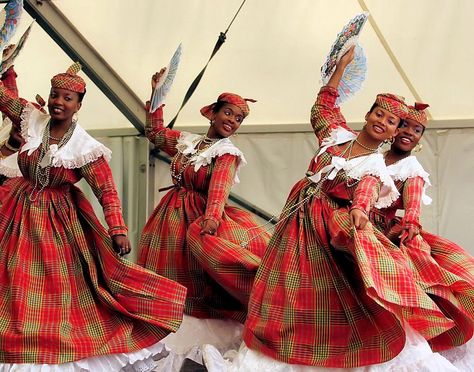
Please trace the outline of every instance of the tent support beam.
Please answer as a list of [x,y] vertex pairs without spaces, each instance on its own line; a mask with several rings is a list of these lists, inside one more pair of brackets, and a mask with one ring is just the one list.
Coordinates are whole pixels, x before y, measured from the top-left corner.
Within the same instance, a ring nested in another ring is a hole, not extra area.
[[[358,0],[359,4],[364,11],[369,13],[369,22],[371,25],[378,38],[388,55],[393,64],[407,86],[417,102],[424,102],[412,83],[408,76],[390,47],[387,41],[383,35],[374,18],[371,14],[364,0]],[[426,110],[427,115],[429,120],[433,119],[429,112],[429,110]]]
[[58,8],[50,1],[24,0],[24,8],[72,60],[81,62],[84,72],[135,127],[142,134],[145,123],[145,112],[142,101],[120,77],[105,60],[80,33]]
[[[307,123],[295,123],[273,124],[269,123],[253,124],[247,123],[239,128],[238,134],[261,133],[298,133],[313,132],[312,128],[309,122]],[[455,119],[453,120],[430,120],[429,123],[428,130],[466,129],[474,128],[474,119]],[[208,124],[188,125],[181,124],[174,129],[196,133],[206,133],[209,126]],[[365,122],[348,122],[348,126],[356,130],[361,130]]]

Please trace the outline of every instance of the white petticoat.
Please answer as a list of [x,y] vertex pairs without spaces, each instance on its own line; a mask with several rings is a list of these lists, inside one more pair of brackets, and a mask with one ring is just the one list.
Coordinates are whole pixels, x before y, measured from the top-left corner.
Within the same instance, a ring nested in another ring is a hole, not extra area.
[[210,344],[220,353],[224,354],[229,350],[237,350],[242,341],[242,337],[243,325],[233,320],[213,319],[201,319],[186,315],[184,315],[183,320],[177,332],[169,334],[168,336],[161,340],[166,346],[170,353],[167,357],[158,361],[154,371],[165,372],[179,372],[185,358],[190,359],[200,364],[204,364],[203,360],[202,349],[203,345]]
[[455,348],[440,352],[441,355],[447,359],[456,367],[461,371],[466,372],[474,372],[474,337],[465,344]]
[[82,359],[77,361],[60,364],[0,364],[0,372],[94,372],[112,372],[116,371],[131,372],[147,372],[151,371],[156,367],[157,363],[154,359],[159,359],[164,357],[169,354],[162,342],[159,342],[149,347],[132,353],[113,354],[98,356]]
[[266,356],[256,351],[248,349],[243,342],[239,351],[233,354],[229,352],[222,358],[211,345],[204,348],[205,352],[204,358],[212,361],[205,363],[209,372],[314,372],[397,372],[463,372],[467,369],[461,369],[451,363],[439,353],[434,353],[427,342],[422,336],[410,329],[407,329],[407,337],[405,346],[401,353],[391,360],[380,364],[373,365],[355,368],[327,368],[311,366],[297,365],[292,365],[281,362]]

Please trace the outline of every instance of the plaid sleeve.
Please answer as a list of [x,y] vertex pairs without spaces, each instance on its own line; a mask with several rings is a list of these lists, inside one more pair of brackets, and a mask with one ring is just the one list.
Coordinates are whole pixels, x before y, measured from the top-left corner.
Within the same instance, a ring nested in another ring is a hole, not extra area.
[[147,102],[145,107],[146,111],[146,120],[145,133],[150,142],[154,144],[156,148],[162,150],[172,157],[177,153],[176,147],[178,138],[180,137],[181,132],[164,127],[163,112],[163,105],[158,108],[155,112],[151,113],[149,112],[150,102]]
[[21,98],[19,98],[5,86],[2,81],[2,83],[0,86],[0,111],[6,115],[11,119],[14,124],[19,125],[21,121],[20,115],[23,109],[28,102]]
[[98,160],[89,163],[80,168],[81,174],[91,187],[100,204],[102,205],[105,219],[109,227],[109,232],[110,236],[119,235],[127,235],[128,230],[126,226],[122,215],[121,206],[111,170],[107,162],[104,157],[100,157]]
[[380,188],[380,181],[376,176],[365,175],[358,184],[354,192],[353,201],[351,209],[359,209],[367,213],[371,210],[377,200],[379,194]]
[[335,104],[339,95],[337,91],[334,87],[327,86],[323,86],[319,92],[315,103],[312,108],[310,120],[314,131],[320,143],[325,138],[329,136],[332,129],[341,126],[350,131],[352,131],[347,125],[345,119],[340,110]]
[[421,212],[421,201],[423,193],[424,182],[423,178],[419,177],[412,177],[414,178],[409,178],[405,181],[403,189],[403,199],[405,214],[402,220],[402,226],[407,227],[405,226],[411,225],[415,226],[419,228],[422,226],[419,221],[419,217]]
[[216,159],[212,173],[208,191],[208,195],[206,209],[204,219],[211,219],[219,224],[224,208],[231,190],[238,162],[238,158],[236,156],[229,154],[224,154]]
[[12,65],[9,69],[2,74],[1,79],[3,83],[3,85],[14,95],[12,96],[18,97],[18,90],[16,82],[17,75],[13,67]]

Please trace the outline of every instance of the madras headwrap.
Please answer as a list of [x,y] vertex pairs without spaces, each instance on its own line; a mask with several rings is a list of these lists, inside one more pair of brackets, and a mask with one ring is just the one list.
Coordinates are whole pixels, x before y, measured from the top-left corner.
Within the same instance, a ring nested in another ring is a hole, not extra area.
[[216,102],[206,106],[200,109],[202,115],[210,120],[212,120],[213,109],[217,102],[225,102],[234,105],[238,107],[242,110],[244,117],[248,116],[250,110],[248,106],[247,101],[252,102],[256,102],[256,100],[247,98],[243,98],[237,94],[229,93],[225,92],[225,93],[220,94]]
[[405,119],[408,113],[408,108],[404,101],[404,97],[389,93],[381,93],[376,96],[375,104],[382,108],[387,110],[401,119]]
[[74,64],[70,66],[66,72],[55,75],[51,80],[51,87],[56,88],[66,89],[75,92],[80,93],[84,93],[86,85],[85,81],[79,76],[76,74],[81,70],[81,66],[79,62],[75,62]]
[[421,124],[425,127],[426,127],[428,120],[426,112],[424,110],[429,107],[429,105],[424,103],[415,102],[414,106],[408,106],[408,114],[406,118],[406,119],[410,119],[415,121]]

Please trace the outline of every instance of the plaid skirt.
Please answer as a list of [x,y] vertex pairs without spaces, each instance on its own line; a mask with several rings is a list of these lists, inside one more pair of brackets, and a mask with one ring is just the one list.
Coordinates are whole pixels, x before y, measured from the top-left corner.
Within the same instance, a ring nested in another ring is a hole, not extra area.
[[[169,191],[163,198],[150,217],[144,229],[140,242],[140,251],[139,264],[185,286],[188,290],[186,302],[185,313],[200,318],[213,318],[232,319],[243,323],[246,317],[248,301],[254,278],[264,251],[269,240],[269,235],[258,227],[258,223],[249,212],[226,204],[215,236],[200,235],[201,223],[206,207],[206,196],[199,192],[182,188]],[[246,246],[241,242],[249,242]]]
[[[406,321],[417,331],[433,337],[453,327],[453,323],[420,287],[399,249],[369,224],[366,229],[356,231],[351,228],[348,210],[322,192],[313,196],[277,226],[258,270],[249,304],[248,316],[244,329],[244,340],[248,347],[285,363],[344,368],[361,366],[379,363],[392,359],[401,351],[405,343],[405,334],[401,321]],[[309,180],[303,179],[294,186],[283,210],[290,210],[308,196]]]
[[[434,351],[439,351],[449,349],[464,344],[472,338],[474,333],[474,258],[453,242],[422,230],[420,234],[405,244],[399,245],[411,263],[413,272],[417,275],[420,284],[426,292],[447,316],[454,321],[455,326],[439,335],[430,339],[429,342]],[[399,236],[402,231],[398,220],[390,232],[390,236]]]
[[178,284],[144,269],[124,259],[119,258],[112,248],[111,238],[94,213],[92,207],[80,190],[71,185],[66,185],[45,189],[33,203],[28,199],[32,189],[31,183],[21,177],[7,181],[7,185],[3,187],[0,211],[0,350],[0,363],[60,364],[95,356],[134,352],[154,344],[179,327],[182,319],[186,289]]

